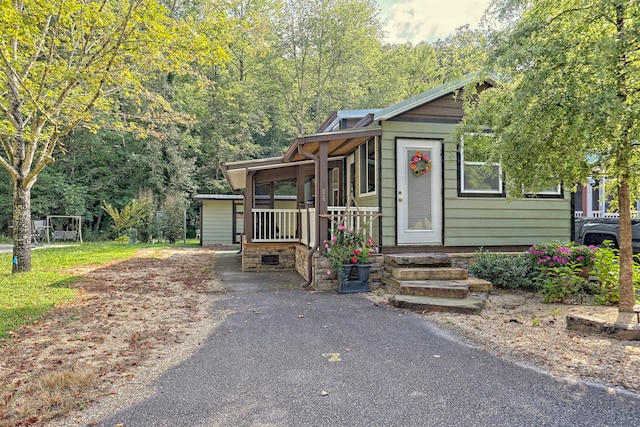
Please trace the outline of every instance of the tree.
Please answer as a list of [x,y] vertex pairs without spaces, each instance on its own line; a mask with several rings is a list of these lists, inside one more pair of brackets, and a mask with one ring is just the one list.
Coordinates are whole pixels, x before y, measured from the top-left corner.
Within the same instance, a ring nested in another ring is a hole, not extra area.
[[107,214],[112,218],[113,222],[112,227],[117,237],[122,236],[122,231],[136,226],[142,221],[147,219],[152,212],[153,206],[153,201],[149,198],[142,198],[140,199],[133,199],[120,210],[103,201],[102,207]]
[[330,111],[351,106],[363,97],[360,84],[369,69],[373,67],[372,58],[376,57],[380,48],[381,26],[377,17],[377,8],[372,0],[287,0],[282,9],[275,12],[273,47],[266,59],[263,73],[271,80],[278,98],[283,102],[296,133],[312,132],[322,123]]
[[640,4],[627,0],[565,0],[543,1],[497,0],[493,5],[494,16],[502,19],[505,26],[495,33],[493,41],[495,48],[489,60],[490,69],[502,78],[501,84],[468,98],[469,108],[463,129],[478,134],[490,129],[496,134],[486,148],[494,159],[501,160],[512,194],[548,188],[551,183],[565,183],[570,186],[583,182],[596,170],[602,170],[615,183],[620,217],[620,296],[619,313],[632,313],[634,302],[630,207],[631,200],[636,199],[640,177],[640,59],[638,47],[640,30]]
[[[45,2],[33,0],[3,1],[0,10],[0,62],[2,71],[0,82],[0,141],[2,148],[0,163],[10,174],[13,184],[14,261],[13,272],[29,271],[31,267],[30,236],[31,190],[40,172],[54,160],[54,154],[63,154],[59,146],[61,139],[82,124],[96,130],[94,111],[118,113],[114,106],[115,94],[121,99],[142,91],[142,81],[153,66],[168,71],[195,59],[192,52],[202,45],[203,36],[189,34],[190,50],[176,44],[187,37],[180,37],[190,26],[170,19],[166,9],[154,0],[100,0],[57,0]],[[126,128],[129,124],[121,121],[120,128]],[[165,106],[159,98],[156,103]]]

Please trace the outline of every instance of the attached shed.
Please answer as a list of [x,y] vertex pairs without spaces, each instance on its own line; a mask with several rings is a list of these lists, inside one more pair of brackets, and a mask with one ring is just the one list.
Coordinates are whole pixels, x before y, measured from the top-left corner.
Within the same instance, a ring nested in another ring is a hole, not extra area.
[[[242,235],[244,232],[244,224],[243,219],[244,207],[243,196],[239,195],[229,195],[204,194],[200,195],[196,195],[195,199],[201,201],[200,214],[200,244],[204,246],[209,245],[219,245],[240,244]],[[296,196],[275,196],[275,208],[287,208],[291,209],[296,207]],[[268,204],[269,202],[269,196],[256,196],[257,202],[261,200]]]

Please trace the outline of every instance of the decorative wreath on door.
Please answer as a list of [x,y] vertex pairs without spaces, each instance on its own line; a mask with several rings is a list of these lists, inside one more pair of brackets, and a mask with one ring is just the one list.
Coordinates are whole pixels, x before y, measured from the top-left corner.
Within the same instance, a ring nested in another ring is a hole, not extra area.
[[432,167],[432,163],[427,153],[422,153],[421,151],[417,151],[413,156],[410,161],[410,165],[409,166],[414,175],[419,177],[426,174]]

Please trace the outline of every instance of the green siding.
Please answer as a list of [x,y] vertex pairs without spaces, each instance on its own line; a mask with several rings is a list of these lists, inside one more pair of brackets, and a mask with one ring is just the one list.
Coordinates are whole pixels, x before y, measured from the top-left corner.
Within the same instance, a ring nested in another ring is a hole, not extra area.
[[444,140],[444,242],[444,246],[490,246],[527,245],[552,240],[569,240],[571,223],[569,193],[562,199],[523,199],[475,197],[458,197],[457,143],[452,140],[456,124],[440,124],[417,122],[385,121],[382,125],[381,177],[383,238],[381,244],[385,246],[396,246],[396,197],[395,138],[437,139]]
[[[232,229],[232,200],[203,200],[202,205],[202,245],[225,244],[230,244],[233,242]],[[242,222],[238,221],[239,232],[242,232]]]

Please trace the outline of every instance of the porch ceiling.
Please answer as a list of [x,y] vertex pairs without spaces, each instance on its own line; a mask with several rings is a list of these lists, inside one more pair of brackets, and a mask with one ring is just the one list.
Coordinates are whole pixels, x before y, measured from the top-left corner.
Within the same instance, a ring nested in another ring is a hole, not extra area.
[[321,143],[328,143],[328,156],[333,157],[347,155],[355,150],[361,144],[373,136],[378,136],[382,134],[382,128],[379,126],[371,126],[371,127],[351,129],[313,134],[305,135],[296,138],[291,146],[283,157],[283,162],[295,162],[308,159],[305,155],[299,152],[298,147],[300,146],[303,151],[318,156],[319,148]]

